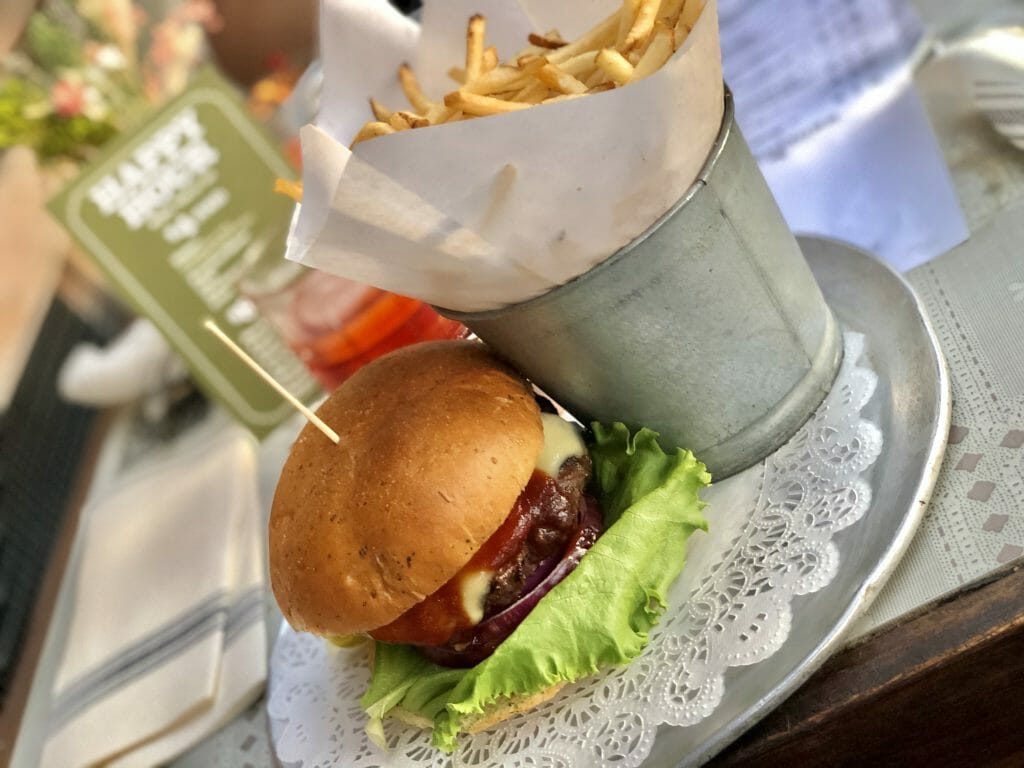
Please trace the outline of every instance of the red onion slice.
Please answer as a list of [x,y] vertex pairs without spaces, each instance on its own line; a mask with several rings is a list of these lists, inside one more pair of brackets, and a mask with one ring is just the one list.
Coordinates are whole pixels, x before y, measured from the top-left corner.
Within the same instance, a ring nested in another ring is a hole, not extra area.
[[550,590],[575,569],[583,556],[600,535],[602,527],[602,515],[596,502],[588,496],[584,496],[579,524],[560,559],[544,577],[531,588],[524,588],[524,593],[518,601],[475,626],[458,634],[444,646],[427,646],[419,648],[424,656],[435,663],[449,667],[471,667],[488,657],[513,631],[533,608]]

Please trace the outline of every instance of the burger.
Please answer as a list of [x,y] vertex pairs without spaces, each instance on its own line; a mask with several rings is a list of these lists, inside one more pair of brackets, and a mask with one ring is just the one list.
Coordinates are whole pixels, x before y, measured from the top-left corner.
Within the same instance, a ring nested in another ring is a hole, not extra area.
[[433,729],[434,745],[451,752],[461,732],[487,727],[552,695],[561,685],[638,656],[664,603],[666,590],[682,568],[686,538],[705,524],[697,492],[711,478],[687,451],[663,452],[649,429],[632,434],[624,425],[594,425],[589,449],[580,430],[539,402],[529,383],[477,341],[441,341],[404,347],[363,367],[325,401],[317,414],[341,436],[337,446],[309,425],[300,434],[283,469],[274,498],[269,526],[270,578],[275,596],[290,626],[344,643],[363,637],[373,641],[373,677],[364,699],[371,735],[383,740],[382,718],[391,716]]
[[575,565],[601,532],[602,514],[587,489],[592,467],[579,431],[556,414],[542,412],[528,384],[476,342],[410,347],[365,370],[323,406],[320,416],[338,428],[343,439],[338,447],[311,433],[299,439],[282,473],[271,519],[271,560],[273,585],[284,614],[293,627],[339,638],[365,633],[378,641],[416,645],[428,659],[450,667],[469,667],[485,658],[525,615],[524,596],[532,604]]

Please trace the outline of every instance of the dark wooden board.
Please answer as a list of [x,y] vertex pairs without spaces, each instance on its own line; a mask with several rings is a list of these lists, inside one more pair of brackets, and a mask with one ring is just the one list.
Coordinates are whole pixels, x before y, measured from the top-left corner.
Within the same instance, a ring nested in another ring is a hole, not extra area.
[[788,700],[712,762],[712,767],[753,766],[936,766],[1024,766],[1024,570],[1019,566],[998,574],[908,618],[834,657]]

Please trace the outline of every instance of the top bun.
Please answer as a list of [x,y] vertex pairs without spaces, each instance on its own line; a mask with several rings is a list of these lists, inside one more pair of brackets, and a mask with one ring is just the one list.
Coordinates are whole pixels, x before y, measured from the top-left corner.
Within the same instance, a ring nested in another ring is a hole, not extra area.
[[506,518],[531,475],[544,441],[539,409],[525,380],[476,341],[441,341],[408,346],[380,358],[359,370],[324,402],[317,414],[341,436],[337,446],[310,424],[302,430],[283,469],[273,501],[269,531],[271,587],[286,619],[296,630],[335,636],[369,631],[389,623],[442,586],[463,567]]

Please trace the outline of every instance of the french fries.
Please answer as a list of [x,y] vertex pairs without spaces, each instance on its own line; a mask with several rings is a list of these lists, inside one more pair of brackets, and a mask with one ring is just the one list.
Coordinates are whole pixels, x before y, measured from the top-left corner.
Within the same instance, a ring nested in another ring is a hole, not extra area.
[[382,122],[388,122],[391,118],[393,114],[393,111],[382,105],[374,98],[370,96],[370,106],[376,120]]
[[301,203],[303,195],[303,185],[302,181],[291,181],[280,178],[275,179],[274,191],[275,193],[284,195],[290,198],[297,203]]
[[467,31],[466,54],[466,60],[465,64],[467,81],[471,81],[483,74],[483,61],[485,26],[486,22],[482,15],[475,15],[470,18]]
[[641,79],[652,74],[667,62],[675,50],[674,30],[658,21],[654,26],[653,33],[650,38],[647,47],[635,65],[633,73],[633,80]]
[[354,147],[360,142],[383,135],[387,135],[396,132],[388,123],[377,121],[373,121],[367,123],[362,127],[353,140],[350,146]]
[[546,63],[538,69],[537,77],[551,89],[564,94],[582,95],[587,92],[587,87],[575,77],[553,64]]
[[632,81],[634,74],[634,66],[614,48],[607,48],[602,50],[596,55],[595,64],[614,82],[621,85]]
[[649,39],[653,31],[660,4],[659,0],[640,0],[634,21],[627,33],[623,42],[623,46],[627,51],[639,47],[641,43]]
[[456,91],[445,96],[445,105],[453,109],[461,111],[466,115],[484,116],[519,110],[530,107],[532,104],[505,100],[490,96]]
[[426,113],[432,105],[430,101],[423,93],[412,69],[408,64],[402,64],[399,69],[399,81],[402,89],[406,97],[415,111],[420,114]]
[[499,60],[497,50],[494,46],[490,46],[483,51],[482,58],[482,69],[484,73],[489,72],[497,67],[499,63]]
[[566,45],[566,41],[562,40],[556,29],[542,35],[531,33],[528,37],[528,42],[533,46],[544,49],[557,49]]
[[572,41],[564,40],[556,29],[529,35],[527,46],[506,63],[500,63],[495,47],[486,45],[486,19],[479,14],[468,19],[464,65],[448,69],[448,76],[458,87],[435,102],[423,92],[410,65],[402,64],[397,77],[411,108],[393,110],[370,98],[370,105],[375,119],[362,127],[350,146],[379,136],[461,120],[516,111],[537,105],[567,100],[620,87],[655,73],[687,39],[707,0],[623,0],[618,10]]

